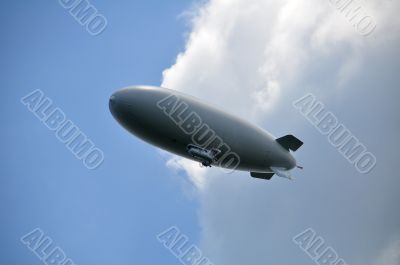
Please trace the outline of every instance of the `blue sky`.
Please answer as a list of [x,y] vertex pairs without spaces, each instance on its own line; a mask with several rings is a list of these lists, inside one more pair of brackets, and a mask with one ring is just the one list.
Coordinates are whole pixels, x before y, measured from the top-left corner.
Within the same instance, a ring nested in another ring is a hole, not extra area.
[[[156,235],[175,224],[216,265],[313,264],[313,260],[292,241],[293,237],[311,226],[349,265],[399,265],[400,258],[399,176],[397,166],[399,143],[399,50],[400,36],[399,1],[362,1],[362,8],[377,24],[369,36],[362,35],[331,1],[257,0],[161,1],[136,1],[90,2],[107,18],[108,26],[99,36],[92,36],[56,1],[0,3],[1,63],[1,116],[3,147],[1,151],[0,206],[0,264],[43,264],[19,239],[38,226],[77,264],[180,264],[178,260],[156,240]],[[306,143],[294,155],[304,170],[294,170],[295,181],[290,182],[275,176],[270,182],[251,179],[248,172],[222,173],[216,169],[200,169],[197,164],[162,152],[126,132],[112,117],[108,108],[109,97],[117,89],[136,84],[159,85],[187,93],[258,125],[277,137],[292,133]],[[58,107],[105,153],[104,163],[95,170],[89,170],[20,101],[22,97],[39,88]],[[308,93],[312,94],[377,157],[376,167],[367,174],[362,174],[293,106],[293,102]]]
[[[56,1],[14,1],[2,3],[0,8],[1,18],[0,30],[2,38],[1,51],[1,85],[3,102],[1,110],[2,137],[0,195],[1,226],[0,255],[2,264],[42,264],[18,239],[38,226],[78,264],[176,264],[176,259],[157,242],[156,235],[171,225],[177,225],[195,240],[198,235],[198,225],[196,217],[197,201],[184,195],[178,182],[171,181],[175,175],[166,169],[162,157],[150,146],[131,136],[118,125],[109,112],[108,99],[112,92],[124,86],[135,84],[160,85],[162,71],[173,63],[177,54],[184,46],[184,33],[187,29],[185,20],[177,17],[192,4],[187,1],[146,1],[92,2],[108,20],[108,27],[100,36],[92,36]],[[20,103],[20,98],[36,89],[40,89],[105,153],[104,163],[96,170],[88,170],[57,139],[27,108]]]

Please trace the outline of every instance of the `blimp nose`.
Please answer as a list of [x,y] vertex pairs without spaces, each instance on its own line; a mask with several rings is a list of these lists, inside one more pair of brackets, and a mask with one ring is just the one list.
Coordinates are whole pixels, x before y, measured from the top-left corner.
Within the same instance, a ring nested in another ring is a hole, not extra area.
[[124,102],[126,99],[125,97],[127,92],[122,90],[118,91],[117,91],[110,96],[109,103],[109,107],[110,111],[115,118],[119,120],[124,113],[126,112],[128,107],[126,103]]
[[116,114],[118,103],[119,99],[118,101],[118,92],[114,93],[110,96],[109,102],[109,106],[110,112],[114,115]]
[[114,105],[116,100],[116,96],[114,94],[112,95],[111,96],[109,100],[109,102],[110,110]]

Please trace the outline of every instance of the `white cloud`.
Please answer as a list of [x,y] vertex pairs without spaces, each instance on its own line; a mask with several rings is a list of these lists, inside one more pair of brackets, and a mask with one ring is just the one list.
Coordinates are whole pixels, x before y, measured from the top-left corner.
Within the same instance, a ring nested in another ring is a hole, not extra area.
[[206,169],[201,167],[196,163],[193,161],[186,159],[181,158],[177,156],[174,156],[168,160],[166,164],[169,168],[177,171],[182,170],[186,172],[191,178],[192,184],[196,186],[200,191],[204,188],[205,182]]
[[[365,37],[358,34],[344,16],[333,7],[328,0],[293,1],[273,0],[210,0],[199,7],[192,20],[192,29],[188,37],[185,49],[177,58],[176,63],[164,71],[162,86],[191,94],[223,109],[259,124],[267,121],[271,124],[281,122],[283,116],[289,121],[290,105],[296,94],[302,96],[312,87],[329,84],[329,87],[323,87],[328,95],[334,89],[342,91],[353,89],[347,83],[355,76],[363,72],[370,65],[365,65],[365,54],[378,53],[380,49],[386,49],[388,43],[397,41],[399,37],[400,20],[397,14],[400,3],[395,1],[362,1],[363,5],[377,21],[377,27],[371,36]],[[192,181],[200,190],[202,235],[205,251],[210,254],[216,264],[266,264],[281,252],[265,252],[281,245],[282,251],[290,244],[290,234],[296,222],[293,205],[296,201],[275,178],[270,183],[249,181],[248,173],[221,174],[217,171],[199,169],[197,164],[174,156],[167,164],[171,167],[185,170]],[[281,226],[287,230],[281,232]]]

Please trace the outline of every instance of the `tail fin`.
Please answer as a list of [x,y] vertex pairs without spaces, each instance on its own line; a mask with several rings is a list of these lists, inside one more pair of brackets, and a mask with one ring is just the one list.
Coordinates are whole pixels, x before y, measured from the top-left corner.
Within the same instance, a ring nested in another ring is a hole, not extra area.
[[303,142],[294,136],[292,135],[286,135],[275,140],[279,143],[279,144],[287,150],[289,151],[290,150],[295,151],[300,148],[303,144]]

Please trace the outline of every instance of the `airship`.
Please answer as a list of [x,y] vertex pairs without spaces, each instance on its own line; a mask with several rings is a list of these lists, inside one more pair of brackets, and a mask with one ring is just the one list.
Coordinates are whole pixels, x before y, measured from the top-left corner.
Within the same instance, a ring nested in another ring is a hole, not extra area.
[[201,166],[208,167],[215,166],[230,171],[236,170],[250,172],[251,177],[270,180],[274,174],[278,176],[291,179],[291,170],[296,167],[301,168],[296,163],[293,153],[302,146],[303,142],[291,134],[278,138],[274,137],[263,129],[245,120],[218,109],[193,97],[177,91],[161,87],[147,86],[134,86],[121,89],[113,93],[109,100],[109,106],[112,116],[128,131],[146,142],[179,156],[199,162]]

